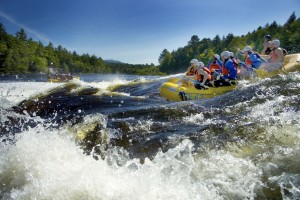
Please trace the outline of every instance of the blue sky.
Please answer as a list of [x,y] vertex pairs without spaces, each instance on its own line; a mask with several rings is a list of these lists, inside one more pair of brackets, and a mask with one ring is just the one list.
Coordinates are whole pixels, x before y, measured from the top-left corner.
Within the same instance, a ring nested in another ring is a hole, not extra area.
[[158,58],[163,49],[175,50],[186,45],[192,35],[198,35],[200,39],[205,37],[214,38],[218,33],[221,37],[231,33],[237,36],[246,33],[275,20],[279,24],[284,24],[291,14],[295,11],[297,18],[300,17],[300,0],[253,0],[249,1],[233,0],[210,0],[206,1],[196,0],[78,0],[0,0],[0,23],[4,24],[8,33],[14,34],[22,28],[27,32],[28,36],[47,45],[50,41],[56,46],[61,45],[71,51],[75,51],[80,54],[87,53],[106,59],[113,59],[132,64],[158,64]]

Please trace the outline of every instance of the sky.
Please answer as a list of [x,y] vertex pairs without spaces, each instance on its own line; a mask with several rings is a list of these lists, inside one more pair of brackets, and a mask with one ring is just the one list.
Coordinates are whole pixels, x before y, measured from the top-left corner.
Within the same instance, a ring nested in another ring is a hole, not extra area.
[[200,39],[207,38],[213,39],[217,34],[221,37],[232,33],[236,36],[240,36],[274,21],[282,26],[293,12],[300,18],[300,0],[253,0],[249,1],[231,0],[107,0],[0,0],[0,21],[8,33],[14,34],[22,28],[26,31],[27,35],[36,41],[41,41],[46,45],[51,41],[56,48],[60,44],[71,52],[75,51],[79,54],[87,53],[101,58],[105,60],[112,59],[131,64],[158,64],[158,59],[161,52],[166,49],[170,52],[186,45],[193,35],[197,35]]

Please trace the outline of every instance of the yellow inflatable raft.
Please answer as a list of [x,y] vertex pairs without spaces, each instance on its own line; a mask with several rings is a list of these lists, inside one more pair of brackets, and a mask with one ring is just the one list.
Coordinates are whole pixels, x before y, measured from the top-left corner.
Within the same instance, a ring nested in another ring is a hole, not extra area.
[[62,77],[53,77],[49,78],[51,77],[48,78],[48,82],[57,83],[69,82],[70,81],[76,79],[80,80],[80,77],[78,76],[74,76],[70,77],[66,77],[68,78]]
[[[284,73],[292,72],[300,70],[300,53],[296,53],[298,54],[294,54],[286,55],[284,58],[284,63],[282,68],[271,71],[269,71],[262,69],[257,69],[256,72],[258,77],[261,78],[273,77],[279,74]],[[268,59],[268,56],[264,56],[263,58]]]
[[161,96],[171,101],[178,101],[193,100],[197,100],[207,98],[211,98],[225,93],[233,90],[236,86],[236,85],[216,87],[210,87],[206,89],[200,90],[202,89],[197,89],[194,87],[189,88],[187,87],[183,87],[181,84],[181,78],[172,78],[167,81],[167,82],[163,83],[160,89],[160,92]]

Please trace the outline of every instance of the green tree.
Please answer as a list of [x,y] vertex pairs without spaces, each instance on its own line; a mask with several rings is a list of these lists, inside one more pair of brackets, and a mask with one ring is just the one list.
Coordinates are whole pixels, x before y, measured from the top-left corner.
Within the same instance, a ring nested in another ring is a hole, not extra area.
[[46,73],[48,69],[47,59],[45,58],[36,56],[33,62],[30,63],[29,68],[30,72],[36,73],[41,72]]
[[260,52],[263,48],[263,39],[265,35],[270,34],[274,38],[278,38],[281,42],[281,46],[287,49],[291,53],[296,52],[300,52],[300,19],[296,18],[295,11],[283,26],[279,25],[275,20],[271,24],[267,23],[264,27],[259,26],[257,30],[249,31],[246,35],[238,36],[234,36],[231,32],[225,37],[224,35],[221,39],[219,35],[215,36],[212,40],[205,38],[201,40],[194,34],[191,39],[186,46],[178,48],[178,49],[170,53],[165,49],[159,58],[160,67],[161,71],[169,73],[177,72],[181,72],[187,67],[182,67],[187,65],[190,59],[194,58],[199,59],[206,64],[211,57],[213,53],[220,54],[222,51],[227,50],[234,52],[237,52],[237,47],[241,49],[248,45],[253,47],[252,48],[256,51]]
[[18,39],[22,41],[26,41],[27,39],[27,35],[24,29],[22,27],[21,30],[16,33],[17,40]]
[[166,51],[165,53],[166,53],[160,65],[160,70],[163,72],[169,73],[174,72],[176,72],[176,70],[172,68],[173,62],[174,60],[172,54],[170,52]]
[[189,46],[194,47],[198,45],[200,41],[199,37],[197,35],[193,35],[191,38],[191,39],[188,43]]
[[287,21],[285,25],[288,26],[292,25],[296,20],[296,18],[295,11],[294,11]]
[[164,49],[160,55],[158,61],[161,65],[167,55],[171,53],[166,49]]

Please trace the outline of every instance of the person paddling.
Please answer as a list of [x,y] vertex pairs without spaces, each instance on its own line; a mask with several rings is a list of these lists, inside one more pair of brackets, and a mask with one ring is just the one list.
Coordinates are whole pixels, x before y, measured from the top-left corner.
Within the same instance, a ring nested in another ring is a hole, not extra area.
[[204,88],[206,86],[204,85],[210,84],[208,83],[212,80],[211,75],[211,71],[206,67],[205,67],[203,62],[199,61],[198,64],[199,67],[196,74],[196,79],[197,81],[195,85],[195,88],[200,89]]
[[245,63],[248,69],[249,68],[251,67],[257,69],[261,66],[262,62],[260,55],[256,52],[253,51],[251,46],[247,46],[241,51],[239,52],[244,55],[245,61]]
[[270,54],[270,62],[275,63],[282,63],[284,59],[284,52],[282,48],[280,46],[280,41],[277,39],[276,39],[271,42],[271,46],[272,50]]
[[[230,53],[229,51],[225,51],[221,53],[221,57],[223,62],[222,69],[222,75],[223,75],[221,79],[220,80],[220,86],[227,86],[231,85],[237,78],[237,73],[236,68],[233,61],[230,58]],[[231,82],[232,80],[233,82]]]
[[220,56],[218,54],[214,54],[212,59],[208,62],[207,67],[208,69],[212,71],[213,70],[219,73],[221,73],[222,67],[222,61],[220,60]]
[[[195,81],[196,79],[197,70],[199,69],[199,63],[197,59],[192,59],[190,62],[191,65],[188,67],[187,72],[186,71],[184,78],[183,76],[181,83],[182,81],[182,86],[186,87],[190,87],[194,86],[194,79]],[[193,84],[189,84],[192,82]]]
[[262,69],[270,72],[279,69],[283,66],[284,57],[285,53],[286,53],[284,49],[280,47],[280,41],[277,39],[276,39],[271,42],[272,45],[271,46],[270,60],[269,58],[268,62],[264,63],[261,68]]
[[272,41],[271,43],[272,38],[271,35],[266,35],[264,38],[264,47],[261,53],[263,55],[268,55],[270,54],[272,50],[271,49],[271,45]]

